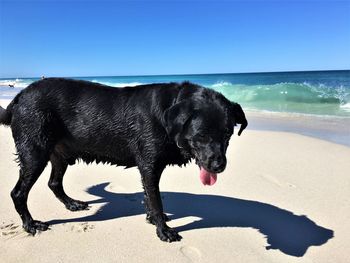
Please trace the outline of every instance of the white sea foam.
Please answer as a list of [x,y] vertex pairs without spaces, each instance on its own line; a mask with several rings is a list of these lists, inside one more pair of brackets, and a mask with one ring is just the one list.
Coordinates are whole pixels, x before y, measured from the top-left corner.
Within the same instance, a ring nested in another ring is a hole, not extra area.
[[16,82],[17,81],[11,80],[0,80],[0,86],[7,86],[14,85]]
[[131,87],[145,84],[146,83],[136,82],[128,82],[122,83],[116,82],[112,82],[100,81],[95,79],[91,81],[97,83],[98,83],[114,87]]
[[17,93],[15,92],[11,93],[0,93],[0,97],[11,97],[11,98],[15,96]]
[[211,87],[216,88],[218,88],[226,86],[232,86],[233,84],[229,82],[223,81],[221,81],[216,83],[212,85],[211,86]]
[[111,84],[111,86],[118,87],[125,87],[130,86],[128,87],[132,86],[136,86],[145,84],[144,83],[136,82],[131,82],[129,83],[117,83]]
[[345,103],[347,104],[340,105],[340,109],[341,108],[347,111],[350,111],[350,103]]
[[4,80],[0,80],[0,86],[5,86],[9,87],[13,86],[15,88],[24,88],[28,86],[32,81],[28,81],[20,79],[2,79]]

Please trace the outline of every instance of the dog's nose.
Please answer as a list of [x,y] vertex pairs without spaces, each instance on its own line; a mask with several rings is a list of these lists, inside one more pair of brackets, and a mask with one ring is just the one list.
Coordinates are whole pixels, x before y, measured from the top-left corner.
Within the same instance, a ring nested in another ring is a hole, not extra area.
[[213,156],[213,157],[209,159],[211,159],[210,164],[210,168],[213,172],[218,173],[223,172],[226,166],[226,158],[218,157]]

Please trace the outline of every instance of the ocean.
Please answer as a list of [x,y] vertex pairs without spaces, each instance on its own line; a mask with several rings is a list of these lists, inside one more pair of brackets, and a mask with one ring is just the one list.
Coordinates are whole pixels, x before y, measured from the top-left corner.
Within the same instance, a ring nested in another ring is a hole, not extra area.
[[[211,74],[179,75],[126,76],[71,77],[75,79],[81,79],[100,83],[116,87],[132,86],[157,82],[176,82],[189,81],[213,89],[222,93],[230,100],[240,103],[245,110],[249,110],[261,112],[289,113],[306,115],[329,116],[334,116],[347,118],[350,117],[350,70],[344,70],[340,71],[311,71],[289,72],[255,73]],[[5,79],[0,79],[0,99],[11,99],[22,89],[40,78],[22,78],[12,79],[9,78]],[[14,88],[8,86],[14,84]]]

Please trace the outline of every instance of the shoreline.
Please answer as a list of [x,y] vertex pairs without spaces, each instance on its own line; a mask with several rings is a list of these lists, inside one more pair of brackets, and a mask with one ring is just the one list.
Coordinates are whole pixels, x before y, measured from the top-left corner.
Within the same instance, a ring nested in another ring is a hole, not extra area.
[[246,111],[246,116],[248,120],[248,129],[253,130],[284,132],[288,132],[311,137],[342,145],[350,148],[350,118],[346,117],[312,115],[308,115],[293,113],[260,112],[256,111]]

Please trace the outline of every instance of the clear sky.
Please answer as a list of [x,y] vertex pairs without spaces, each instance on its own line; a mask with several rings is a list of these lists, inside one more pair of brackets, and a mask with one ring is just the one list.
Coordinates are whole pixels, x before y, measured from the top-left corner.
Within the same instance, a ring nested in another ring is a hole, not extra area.
[[300,1],[141,1],[12,1],[0,0],[0,77],[61,76],[78,76],[203,73],[312,70],[350,69],[350,1]]

